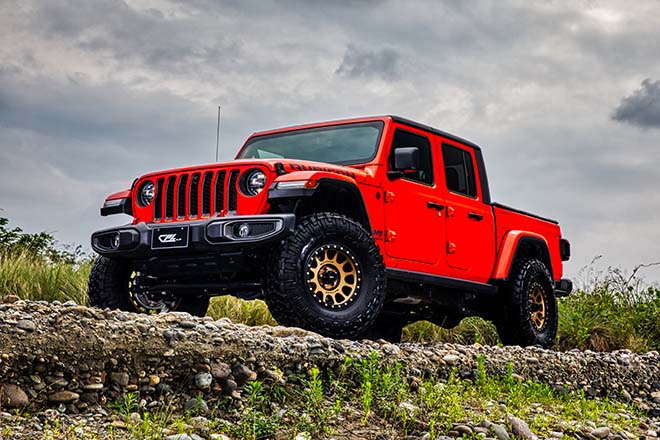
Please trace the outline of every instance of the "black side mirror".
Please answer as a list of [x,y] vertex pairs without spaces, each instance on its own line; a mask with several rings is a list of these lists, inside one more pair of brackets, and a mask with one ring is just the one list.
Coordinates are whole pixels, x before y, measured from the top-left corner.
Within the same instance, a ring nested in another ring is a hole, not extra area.
[[394,150],[394,160],[393,169],[387,172],[388,178],[393,179],[403,177],[405,172],[414,171],[418,170],[420,167],[420,155],[418,147],[401,147]]
[[394,166],[394,171],[415,171],[419,169],[420,165],[420,156],[418,147],[404,147],[395,149]]

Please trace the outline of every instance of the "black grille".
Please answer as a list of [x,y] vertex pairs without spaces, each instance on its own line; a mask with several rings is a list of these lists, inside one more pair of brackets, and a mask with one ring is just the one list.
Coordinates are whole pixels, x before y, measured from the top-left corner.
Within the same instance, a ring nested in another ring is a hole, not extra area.
[[240,169],[225,170],[198,172],[186,174],[164,176],[156,179],[156,194],[154,202],[154,221],[159,222],[173,220],[205,218],[226,211],[236,211],[238,202],[238,183],[240,175]]

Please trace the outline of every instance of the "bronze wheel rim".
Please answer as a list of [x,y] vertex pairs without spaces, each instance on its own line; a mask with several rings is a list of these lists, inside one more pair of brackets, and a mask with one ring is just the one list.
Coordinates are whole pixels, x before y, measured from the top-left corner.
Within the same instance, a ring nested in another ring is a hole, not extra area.
[[176,310],[179,306],[181,302],[181,297],[175,296],[167,292],[153,292],[146,289],[140,282],[143,275],[138,272],[132,272],[129,277],[128,286],[128,293],[131,304],[139,311],[143,313],[154,314],[171,312]]
[[530,290],[529,297],[529,301],[530,319],[532,324],[537,331],[541,331],[545,328],[547,320],[546,317],[546,305],[545,294],[542,286],[538,284],[534,284]]
[[335,309],[346,308],[357,298],[361,283],[361,269],[358,261],[350,250],[344,246],[336,244],[328,244],[316,248],[307,259],[306,268],[306,282],[308,290],[317,302],[326,308]]

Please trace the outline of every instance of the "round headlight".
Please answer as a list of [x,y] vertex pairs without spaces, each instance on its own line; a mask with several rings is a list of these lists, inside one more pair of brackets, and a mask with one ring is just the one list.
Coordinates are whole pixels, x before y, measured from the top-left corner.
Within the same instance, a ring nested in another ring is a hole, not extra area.
[[247,191],[248,195],[254,196],[258,194],[265,188],[267,179],[265,173],[259,170],[254,170],[249,173],[245,182],[245,187]]
[[152,201],[154,197],[155,189],[153,182],[147,181],[141,185],[139,192],[138,190],[138,195],[137,199],[138,203],[141,207],[145,207],[149,205]]

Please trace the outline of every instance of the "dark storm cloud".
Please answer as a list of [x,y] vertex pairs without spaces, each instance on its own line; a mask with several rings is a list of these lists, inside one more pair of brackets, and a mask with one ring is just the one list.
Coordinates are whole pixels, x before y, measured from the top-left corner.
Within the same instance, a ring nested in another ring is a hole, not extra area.
[[641,82],[641,87],[628,96],[623,98],[621,102],[612,115],[612,119],[632,125],[644,128],[660,128],[660,80],[653,81],[647,78]]
[[386,80],[395,80],[400,77],[399,68],[400,55],[395,51],[391,49],[371,50],[359,48],[349,44],[341,62],[336,71],[338,75],[351,78],[380,78]]

